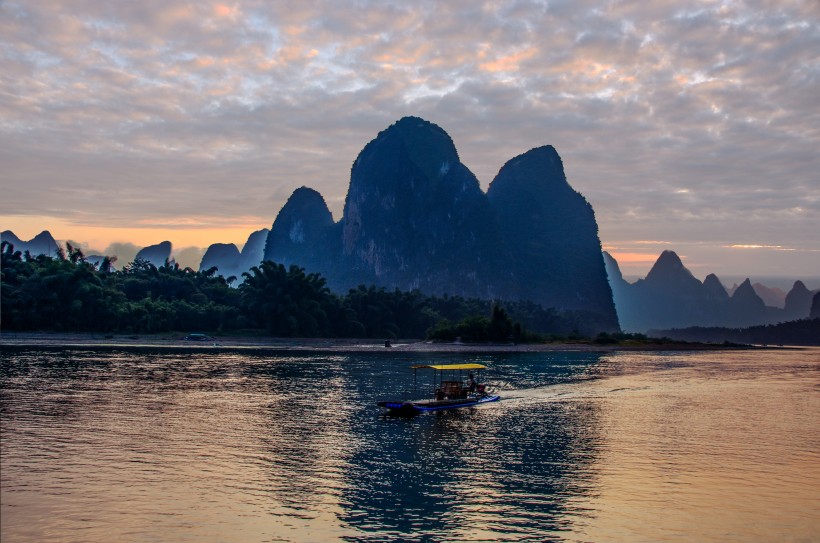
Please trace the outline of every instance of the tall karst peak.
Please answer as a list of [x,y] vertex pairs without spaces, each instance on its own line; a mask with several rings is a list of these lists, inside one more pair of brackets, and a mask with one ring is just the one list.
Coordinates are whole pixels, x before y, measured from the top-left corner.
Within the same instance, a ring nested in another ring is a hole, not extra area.
[[753,295],[757,296],[754,290],[749,278],[746,278],[735,290],[732,295],[733,297],[738,295],[738,293],[741,293],[740,296],[744,296]]
[[268,235],[268,242],[265,253],[267,259],[275,259],[271,258],[276,251],[276,244],[281,243],[301,245],[315,241],[317,237],[321,237],[323,229],[333,224],[332,215],[320,193],[307,187],[300,187],[294,191],[277,216],[271,229],[272,235]]
[[514,277],[509,295],[516,298],[531,299],[544,305],[557,304],[563,307],[592,310],[607,315],[611,321],[617,323],[612,297],[612,291],[607,278],[594,212],[586,199],[568,184],[560,156],[552,146],[541,146],[507,161],[489,186],[487,195],[510,255],[510,262]]
[[398,140],[404,148],[410,161],[422,170],[428,178],[434,179],[445,174],[451,165],[459,162],[458,154],[454,143],[448,134],[442,128],[435,124],[418,117],[409,116],[401,119],[380,133],[372,143],[394,138]]
[[268,229],[260,229],[250,234],[241,252],[235,244],[217,243],[210,245],[202,258],[199,269],[202,271],[206,271],[213,267],[217,268],[217,274],[227,278],[233,275],[237,280],[237,285],[245,279],[241,275],[260,263],[263,259],[264,250],[269,231]]
[[334,224],[332,216],[323,197],[316,191],[307,187],[300,187],[294,191],[277,216],[268,235],[264,250],[264,259],[287,265],[294,264],[309,268],[319,267],[324,273],[327,269],[323,264],[328,255],[321,254],[328,250],[328,234]]
[[298,215],[302,215],[306,214],[324,224],[332,222],[332,216],[322,195],[317,191],[306,186],[302,186],[294,190],[279,215],[289,219],[294,218]]
[[812,303],[809,316],[811,318],[820,318],[820,292],[817,292],[812,299]]
[[22,241],[13,231],[9,230],[5,230],[0,233],[0,238],[2,241],[6,241],[10,243],[16,242],[20,242]]
[[758,296],[753,287],[749,278],[746,278],[741,284],[733,293],[730,299],[732,304],[736,306],[741,306],[750,310],[765,307],[763,300]]
[[24,252],[23,245],[25,244],[13,231],[9,230],[4,230],[0,235],[0,241],[8,243],[12,245],[16,251]]
[[247,260],[252,265],[258,265],[263,259],[265,246],[269,231],[268,229],[264,228],[251,233],[245,243],[241,252],[241,256],[243,260]]
[[488,204],[476,178],[459,160],[455,145],[445,131],[434,124],[415,117],[405,117],[382,132],[361,151],[352,168],[350,184],[341,221],[342,249],[351,273],[381,285],[423,289],[440,294],[445,287],[451,293],[482,292],[490,297],[490,269],[498,260],[495,256],[499,245]]
[[792,288],[787,295],[787,301],[790,296],[803,296],[810,292],[809,290],[801,280],[796,280],[793,285]]
[[729,297],[724,286],[716,275],[714,273],[707,275],[703,282],[703,289],[708,299],[720,302],[725,302]]
[[696,278],[692,274],[684,265],[679,256],[674,251],[664,250],[645,278],[646,284],[666,288],[672,288],[698,290],[702,288],[702,283]]
[[44,230],[28,241],[24,241],[19,238],[10,230],[6,230],[0,234],[0,239],[8,242],[14,246],[15,251],[19,251],[23,253],[27,251],[32,255],[42,255],[55,256],[58,252],[59,246],[51,234],[48,230]]
[[351,170],[351,179],[346,208],[355,203],[355,197],[364,191],[374,190],[381,194],[399,193],[409,190],[436,190],[454,177],[469,177],[472,192],[480,192],[478,181],[460,161],[455,145],[447,133],[437,125],[416,117],[404,117],[380,133],[364,147],[356,159]]
[[661,274],[670,272],[689,273],[682,261],[675,251],[668,250],[664,250],[654,264],[647,276],[647,280],[654,274]]
[[607,251],[602,252],[603,255],[605,266],[610,282],[615,281],[621,282],[625,280],[619,265],[616,259]]
[[145,260],[157,267],[161,266],[171,259],[172,243],[166,240],[159,243],[159,244],[148,246],[140,250],[136,255],[135,260],[140,259]]
[[507,161],[489,187],[488,195],[491,199],[500,197],[504,190],[529,191],[542,195],[547,190],[553,197],[558,193],[569,191],[577,194],[568,183],[561,158],[553,146],[545,145],[530,150]]
[[809,315],[812,301],[812,294],[802,281],[798,280],[793,284],[792,289],[788,292],[785,298],[785,310],[788,315],[793,318],[804,318]]
[[216,266],[219,275],[227,276],[233,274],[233,269],[237,267],[237,263],[241,254],[235,244],[231,243],[214,243],[209,246],[205,252],[200,262],[199,271],[206,271]]
[[54,238],[49,230],[44,230],[38,234],[28,242],[30,243],[34,243],[38,242],[43,243],[56,243]]

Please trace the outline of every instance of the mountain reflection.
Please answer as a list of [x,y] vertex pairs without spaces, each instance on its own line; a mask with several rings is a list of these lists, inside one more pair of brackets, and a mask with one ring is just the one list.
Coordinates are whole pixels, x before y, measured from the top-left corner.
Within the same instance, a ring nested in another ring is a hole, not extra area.
[[[342,521],[358,530],[355,540],[367,539],[382,540],[385,533],[426,535],[449,540],[515,539],[517,533],[536,527],[541,531],[558,532],[567,528],[567,519],[580,512],[573,510],[572,500],[591,492],[594,476],[593,464],[600,444],[599,417],[595,404],[587,401],[547,401],[536,392],[528,398],[511,399],[495,404],[457,411],[424,415],[411,419],[381,417],[376,424],[361,425],[363,445],[351,456],[342,491]],[[568,370],[566,365],[521,367],[519,358],[516,373],[504,375],[509,382],[518,383],[535,378],[546,384],[560,379],[573,371],[579,372],[596,362],[588,356],[575,370]]]

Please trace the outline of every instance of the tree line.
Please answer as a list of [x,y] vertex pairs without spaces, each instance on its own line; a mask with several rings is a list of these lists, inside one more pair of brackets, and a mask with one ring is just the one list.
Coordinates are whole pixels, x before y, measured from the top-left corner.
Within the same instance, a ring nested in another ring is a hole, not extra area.
[[679,341],[698,342],[778,345],[820,346],[820,317],[802,319],[774,324],[753,326],[745,328],[711,327],[692,327],[679,329],[659,330],[649,331],[654,335],[662,335]]
[[158,267],[140,258],[114,271],[112,259],[106,258],[95,264],[88,261],[80,249],[67,244],[55,258],[15,251],[12,244],[2,242],[2,278],[2,326],[3,330],[114,333],[160,333],[164,332],[259,333],[283,337],[407,338],[462,339],[477,341],[530,341],[543,338],[543,334],[561,336],[595,332],[595,315],[545,308],[529,302],[506,302],[503,307],[490,301],[447,296],[429,296],[416,291],[409,292],[361,285],[340,296],[330,291],[323,276],[266,260],[245,273],[241,285],[231,286],[236,279],[219,276],[216,267],[198,272],[169,261]]

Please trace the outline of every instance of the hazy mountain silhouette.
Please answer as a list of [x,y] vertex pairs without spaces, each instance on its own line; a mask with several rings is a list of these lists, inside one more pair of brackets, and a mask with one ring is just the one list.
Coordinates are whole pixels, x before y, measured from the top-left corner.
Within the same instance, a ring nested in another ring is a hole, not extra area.
[[329,278],[333,271],[332,266],[338,261],[339,243],[333,243],[333,239],[339,237],[331,214],[322,196],[315,190],[302,186],[294,192],[280,211],[268,234],[264,250],[264,259],[289,266],[295,264],[314,272],[318,272]]
[[666,251],[662,252],[658,259],[652,267],[644,280],[645,285],[651,286],[653,289],[664,290],[673,290],[693,295],[699,294],[701,290],[702,284],[683,264],[678,255],[673,251]]
[[812,304],[810,310],[810,318],[816,318],[820,317],[820,291],[814,294],[812,300]]
[[240,252],[236,245],[232,243],[214,243],[209,246],[204,254],[199,267],[199,271],[206,271],[214,267],[217,267],[217,274],[227,277],[231,275],[235,275],[234,271],[239,267]]
[[807,288],[803,282],[798,280],[794,284],[792,288],[786,295],[785,300],[784,312],[789,319],[795,319],[804,318],[809,315],[812,303],[813,293]]
[[[728,298],[717,276],[710,277],[706,286],[692,275],[674,251],[663,251],[645,278],[629,285],[621,279],[618,285],[615,298],[621,324],[624,329],[630,331],[645,331],[650,328],[672,328],[708,321],[710,325],[720,322],[720,316],[715,310],[726,302]],[[610,263],[609,270],[614,267]]]
[[161,243],[145,247],[137,253],[135,260],[140,259],[145,260],[158,267],[163,265],[171,259],[172,245],[171,241],[163,241]]
[[624,281],[616,261],[609,254],[603,253],[621,325],[625,330],[643,332],[652,329],[660,330],[679,329],[696,326],[705,327],[748,327],[804,318],[808,317],[812,293],[799,280],[786,297],[786,309],[767,306],[748,278],[728,292],[716,275],[710,273],[702,282],[695,278],[674,251],[663,251],[646,277],[631,284]]
[[585,311],[597,330],[616,330],[618,325],[591,206],[567,184],[560,158],[552,147],[537,148],[508,162],[492,183],[488,194],[483,193],[474,174],[461,162],[452,139],[439,126],[416,117],[405,117],[386,129],[364,147],[353,164],[342,218],[335,224],[320,193],[304,187],[297,189],[277,216],[269,234],[264,257],[286,264],[297,264],[325,276],[331,289],[341,292],[361,284],[487,299],[532,300],[543,306]]
[[614,295],[616,291],[628,287],[630,283],[624,279],[618,263],[611,254],[604,250],[602,253],[608,278]]
[[10,230],[7,230],[0,233],[0,242],[10,242],[14,247],[15,251],[19,251],[23,253],[27,251],[33,256],[41,255],[56,256],[59,249],[59,246],[49,231],[46,229],[30,240],[24,241],[19,238]]
[[718,303],[726,303],[729,299],[729,295],[723,285],[715,274],[708,274],[704,280],[703,285],[703,289],[708,300]]
[[734,292],[731,296],[729,301],[734,310],[738,314],[755,314],[763,312],[765,308],[765,303],[757,294],[752,286],[750,279],[747,278]]
[[235,285],[243,282],[242,274],[263,261],[265,244],[269,233],[269,229],[261,229],[251,233],[241,252],[235,244],[216,243],[209,246],[202,258],[199,267],[199,271],[206,271],[214,267],[218,268],[216,274],[227,278],[233,276],[237,278]]
[[754,282],[752,285],[756,293],[764,302],[767,306],[774,307],[783,308],[785,305],[786,292],[785,292],[779,288],[773,287],[769,287],[758,282]]
[[0,243],[5,242],[12,243],[10,244],[14,245],[15,250],[22,250],[18,247],[21,246],[26,242],[24,242],[10,230],[4,230],[0,235]]
[[264,257],[265,246],[270,230],[265,228],[252,232],[248,238],[240,254],[239,263],[240,268],[243,273],[252,267],[260,264]]

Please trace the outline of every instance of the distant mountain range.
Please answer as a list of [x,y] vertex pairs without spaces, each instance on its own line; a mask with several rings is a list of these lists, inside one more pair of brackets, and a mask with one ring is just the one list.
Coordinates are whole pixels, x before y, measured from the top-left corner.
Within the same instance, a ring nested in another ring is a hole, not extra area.
[[215,268],[215,272],[227,278],[234,276],[238,281],[234,284],[242,283],[242,274],[262,262],[266,243],[269,233],[269,229],[262,229],[251,233],[241,252],[234,244],[211,244],[203,256],[199,269],[204,271]]
[[623,279],[618,264],[610,254],[603,252],[621,326],[625,331],[642,332],[652,329],[668,329],[695,326],[720,327],[747,327],[808,318],[814,293],[808,289],[802,281],[795,281],[790,291],[784,296],[783,307],[774,307],[767,304],[757,291],[770,292],[766,287],[755,289],[748,278],[728,291],[715,274],[710,274],[702,282],[692,275],[674,251],[664,251],[644,279],[631,283]]
[[32,256],[40,255],[57,256],[60,247],[49,231],[43,231],[30,240],[24,241],[19,238],[11,230],[5,230],[0,235],[0,242],[7,242],[13,245],[16,250],[25,253],[27,250]]

